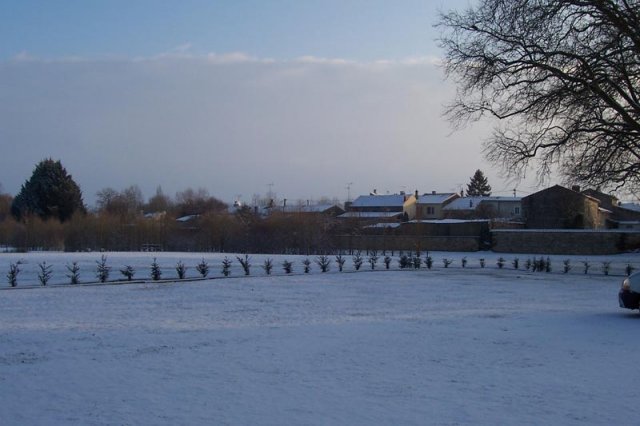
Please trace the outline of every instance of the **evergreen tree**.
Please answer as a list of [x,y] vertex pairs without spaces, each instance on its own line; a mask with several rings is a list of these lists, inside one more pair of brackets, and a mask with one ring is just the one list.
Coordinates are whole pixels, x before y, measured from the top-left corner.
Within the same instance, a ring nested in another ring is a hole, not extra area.
[[20,220],[33,213],[43,219],[55,218],[62,222],[71,218],[75,212],[86,212],[82,197],[81,190],[59,161],[55,161],[50,158],[42,161],[36,166],[30,179],[23,184],[20,191],[13,201],[11,208],[11,212],[16,219]]
[[491,196],[491,187],[488,183],[488,179],[484,175],[482,171],[478,169],[475,173],[471,178],[466,191],[468,196]]

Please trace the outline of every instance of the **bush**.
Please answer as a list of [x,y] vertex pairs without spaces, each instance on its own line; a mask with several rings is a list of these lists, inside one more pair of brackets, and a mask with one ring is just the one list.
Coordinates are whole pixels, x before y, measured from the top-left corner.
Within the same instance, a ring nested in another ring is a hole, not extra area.
[[338,254],[335,258],[337,264],[340,272],[344,271],[343,270],[344,265],[346,261],[346,259],[341,255],[343,254]]
[[422,260],[420,256],[415,256],[412,261],[414,269],[420,269],[422,264]]
[[402,254],[399,259],[399,267],[402,269],[404,269],[412,266],[412,262],[409,257],[405,254]]
[[446,258],[444,258],[442,259],[444,268],[448,268],[449,266],[453,261],[453,260]]
[[303,261],[304,269],[304,273],[309,273],[311,269],[311,261],[307,258]]
[[71,265],[67,264],[66,267],[67,271],[70,272],[66,275],[70,280],[70,284],[78,284],[79,282],[79,272],[80,268],[77,262],[75,261],[70,264]]
[[547,257],[544,265],[546,274],[547,273],[549,273],[552,271],[552,267],[550,258],[548,257]]
[[267,275],[270,275],[273,268],[273,263],[272,259],[268,258],[266,259],[265,259],[263,264],[262,267]]
[[466,268],[467,262],[467,257],[463,257],[461,260],[461,262],[462,268]]
[[627,264],[625,268],[625,272],[627,276],[630,276],[633,272],[635,268],[630,264]]
[[96,272],[96,276],[100,283],[105,283],[108,279],[111,267],[107,266],[107,257],[104,255],[102,255],[100,261],[96,261],[97,265]]
[[243,269],[245,275],[250,275],[250,266],[251,268],[250,260],[249,256],[245,254],[244,258],[240,257],[237,257],[237,259],[241,265]]
[[530,271],[533,265],[533,264],[530,258],[527,258],[526,262],[525,263],[525,270]]
[[513,259],[512,264],[515,270],[519,269],[519,257],[518,259],[517,257]]
[[196,269],[199,274],[200,274],[202,278],[206,278],[208,276],[210,268],[208,263],[206,262],[204,258],[202,258],[201,262],[200,262],[196,265]]
[[565,259],[563,262],[563,273],[567,274],[571,269],[572,268],[570,263],[570,259]]
[[383,260],[384,264],[385,264],[385,268],[388,270],[390,269],[390,265],[392,261],[392,258],[390,256],[386,255]]
[[373,254],[370,255],[368,259],[368,261],[370,264],[372,270],[374,270],[376,265],[378,261],[378,256],[377,256],[374,251]]
[[175,268],[178,276],[178,279],[184,279],[186,276],[187,267],[186,266],[182,261],[178,261]]
[[427,267],[427,269],[431,269],[433,265],[433,260],[431,256],[427,254],[426,258],[425,259],[425,263]]
[[162,273],[159,265],[156,258],[153,258],[153,260],[150,269],[150,275],[152,279],[152,280],[157,281],[161,279]]
[[505,263],[505,259],[503,257],[499,257],[496,263],[499,269],[501,269],[503,268]]
[[358,271],[361,267],[363,263],[363,260],[359,251],[353,257],[353,262],[355,270]]
[[289,261],[285,260],[282,264],[284,270],[286,274],[291,274],[292,272],[293,263]]
[[327,272],[330,268],[331,261],[328,256],[324,255],[320,255],[316,260],[317,265],[318,264],[320,268],[323,273]]
[[40,283],[42,286],[46,286],[50,279],[52,275],[52,265],[47,265],[46,261],[41,262],[43,263],[38,264],[40,271],[38,274],[38,279]]
[[125,277],[126,277],[127,281],[131,281],[133,278],[135,274],[135,270],[133,266],[129,265],[125,265],[123,269],[120,269],[120,273]]
[[583,263],[584,269],[584,274],[588,274],[588,272],[590,268],[590,262],[586,261],[581,262]]
[[21,270],[19,266],[21,265],[21,261],[19,261],[15,263],[10,263],[9,271],[7,275],[7,278],[9,283],[11,287],[16,287],[17,285],[17,277]]
[[602,264],[602,270],[604,274],[605,275],[609,275],[611,262],[609,261],[603,261]]
[[485,260],[484,258],[480,258],[479,261],[481,268],[484,268],[485,266]]
[[226,257],[225,257],[222,262],[222,274],[226,277],[230,276],[232,261]]

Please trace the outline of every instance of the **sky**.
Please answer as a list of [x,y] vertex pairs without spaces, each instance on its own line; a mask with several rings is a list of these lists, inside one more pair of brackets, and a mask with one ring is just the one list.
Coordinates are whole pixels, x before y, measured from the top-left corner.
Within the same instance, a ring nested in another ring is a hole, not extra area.
[[443,117],[444,105],[454,97],[455,86],[443,78],[435,25],[439,11],[469,6],[469,0],[439,1],[316,0],[296,1],[154,1],[148,0],[72,1],[0,0],[0,142],[4,154],[0,158],[0,183],[4,191],[15,195],[41,159],[59,159],[80,186],[87,204],[95,203],[95,193],[106,186],[121,190],[135,183],[147,198],[160,186],[167,195],[189,188],[204,188],[227,203],[239,198],[246,202],[270,190],[282,200],[316,200],[322,197],[345,199],[377,189],[377,193],[459,191],[478,168],[485,172],[496,195],[527,194],[536,190],[533,182],[508,180],[482,158],[482,142],[490,134],[490,123],[477,123],[456,132]]

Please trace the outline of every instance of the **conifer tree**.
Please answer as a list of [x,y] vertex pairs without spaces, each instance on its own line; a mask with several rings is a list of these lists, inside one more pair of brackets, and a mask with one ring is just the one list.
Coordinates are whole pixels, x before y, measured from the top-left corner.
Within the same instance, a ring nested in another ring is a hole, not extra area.
[[478,169],[475,173],[471,178],[466,191],[468,196],[491,196],[491,187],[488,183],[488,179],[487,179],[482,171]]

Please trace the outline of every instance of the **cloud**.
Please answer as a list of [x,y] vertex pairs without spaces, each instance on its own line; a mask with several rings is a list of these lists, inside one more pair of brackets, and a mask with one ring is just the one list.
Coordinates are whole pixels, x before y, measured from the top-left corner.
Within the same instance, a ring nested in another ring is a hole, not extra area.
[[249,201],[254,193],[266,193],[268,183],[274,182],[273,190],[290,200],[331,196],[346,197],[345,183],[352,182],[351,194],[366,193],[376,187],[380,192],[418,189],[422,191],[454,189],[478,168],[487,168],[481,159],[481,141],[489,132],[483,125],[454,133],[442,118],[442,105],[453,96],[453,88],[443,82],[441,72],[431,58],[365,63],[309,56],[281,61],[254,57],[241,52],[195,55],[187,43],[162,56],[132,59],[114,58],[45,61],[33,58],[0,62],[0,139],[11,144],[11,154],[0,159],[4,189],[15,194],[38,161],[49,156],[61,160],[83,189],[87,199],[92,203],[95,192],[105,187],[123,188],[137,183],[149,197],[160,184],[168,194],[190,187],[203,187],[228,202],[238,194]]

